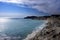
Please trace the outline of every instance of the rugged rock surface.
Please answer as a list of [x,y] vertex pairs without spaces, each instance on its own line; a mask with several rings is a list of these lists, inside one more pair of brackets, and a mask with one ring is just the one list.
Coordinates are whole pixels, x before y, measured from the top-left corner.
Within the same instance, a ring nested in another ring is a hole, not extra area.
[[46,20],[49,22],[46,24],[47,26],[41,30],[41,31],[36,34],[34,38],[28,39],[31,40],[60,40],[60,16],[58,17],[52,16]]

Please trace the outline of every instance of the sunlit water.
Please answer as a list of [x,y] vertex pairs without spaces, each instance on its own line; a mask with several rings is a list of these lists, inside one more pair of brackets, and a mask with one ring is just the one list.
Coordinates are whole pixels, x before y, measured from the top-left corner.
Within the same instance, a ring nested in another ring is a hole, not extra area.
[[[5,39],[10,40],[22,40],[23,39],[34,30],[36,29],[34,28],[37,28],[45,22],[42,20],[36,20],[24,19],[0,19],[0,40],[7,40]],[[2,38],[1,39],[1,37],[2,37]]]

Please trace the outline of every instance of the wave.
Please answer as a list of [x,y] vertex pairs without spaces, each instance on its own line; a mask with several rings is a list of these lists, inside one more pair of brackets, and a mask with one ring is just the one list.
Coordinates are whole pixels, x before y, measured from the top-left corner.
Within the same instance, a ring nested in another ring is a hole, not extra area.
[[30,39],[35,37],[35,35],[43,29],[46,25],[47,21],[44,22],[44,23],[34,30],[33,30],[31,34],[28,34],[26,38],[22,40],[30,40]]
[[13,40],[11,39],[17,40],[21,38],[19,35],[18,37],[12,36],[14,37],[10,36],[9,36],[5,34],[0,32],[0,40]]

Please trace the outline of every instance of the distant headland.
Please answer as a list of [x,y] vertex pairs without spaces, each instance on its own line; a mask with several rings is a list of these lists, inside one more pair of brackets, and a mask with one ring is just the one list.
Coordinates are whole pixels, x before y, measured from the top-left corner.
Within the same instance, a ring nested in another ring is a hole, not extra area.
[[60,15],[52,15],[50,16],[28,16],[23,18],[26,19],[30,19],[41,20],[46,20],[47,18],[54,17],[59,17]]

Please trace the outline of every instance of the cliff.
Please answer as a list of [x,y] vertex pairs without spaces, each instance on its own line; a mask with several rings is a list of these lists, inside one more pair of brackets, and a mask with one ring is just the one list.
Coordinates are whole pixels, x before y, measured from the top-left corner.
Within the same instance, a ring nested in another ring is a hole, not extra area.
[[47,26],[42,29],[42,30],[37,33],[36,34],[33,38],[27,39],[30,40],[60,40],[60,16],[56,15],[53,15],[47,18],[48,23],[46,23]]

